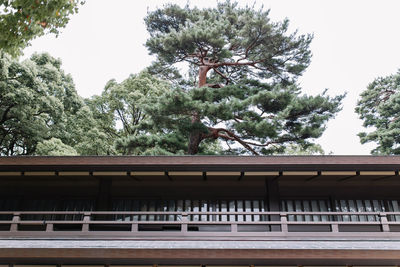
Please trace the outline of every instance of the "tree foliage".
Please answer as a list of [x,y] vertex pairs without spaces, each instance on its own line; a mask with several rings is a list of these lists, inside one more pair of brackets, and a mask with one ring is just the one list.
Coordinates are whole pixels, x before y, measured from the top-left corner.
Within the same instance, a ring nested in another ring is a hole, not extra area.
[[63,143],[60,139],[56,138],[52,138],[48,140],[44,140],[38,143],[36,149],[35,154],[39,155],[60,156],[73,156],[78,155],[77,151],[73,148]]
[[[146,70],[136,75],[131,75],[121,83],[111,80],[107,83],[102,94],[85,101],[91,109],[94,117],[98,121],[103,132],[107,134],[111,144],[115,144],[115,153],[125,155],[171,155],[184,154],[187,146],[187,134],[181,131],[172,124],[158,121],[160,110],[157,110],[161,102],[166,100],[169,95],[173,95],[173,89],[171,83],[157,78]],[[214,154],[221,152],[220,146],[215,142],[208,142],[199,153]]]
[[[112,149],[106,146],[107,136],[98,129],[98,123],[94,118],[89,108],[77,94],[71,77],[65,74],[61,68],[61,61],[46,54],[35,54],[29,59],[22,62],[12,58],[3,52],[0,56],[0,155],[27,155],[48,152],[43,146],[56,146],[65,150],[67,145],[81,154],[107,154]],[[42,144],[39,152],[36,151],[38,143]]]
[[29,45],[30,41],[39,36],[49,33],[59,34],[59,28],[64,28],[69,21],[70,16],[78,11],[78,6],[84,1],[76,0],[0,0],[0,47],[3,51],[15,56],[20,54],[22,49]]
[[[328,97],[325,93],[315,96],[302,95],[296,81],[309,64],[311,54],[308,48],[313,36],[288,33],[288,20],[279,23],[271,22],[268,16],[269,11],[255,10],[249,7],[240,8],[237,4],[228,1],[213,8],[201,9],[171,5],[149,12],[145,20],[150,36],[146,43],[150,53],[156,55],[157,60],[149,71],[172,82],[173,90],[166,90],[161,96],[155,95],[144,109],[151,115],[152,127],[157,133],[147,133],[146,137],[138,137],[136,142],[126,142],[127,149],[140,149],[149,145],[148,141],[152,139],[151,146],[162,140],[170,145],[166,148],[168,152],[184,151],[189,154],[203,153],[209,145],[218,147],[221,141],[226,143],[223,153],[232,154],[270,154],[284,150],[286,144],[299,143],[305,147],[309,146],[314,138],[321,136],[326,122],[340,110],[340,102],[344,96]],[[177,73],[178,68],[182,62],[187,63],[188,74],[184,75]]]
[[[158,142],[150,116],[146,111],[147,107],[155,104],[151,101],[170,90],[170,85],[166,82],[156,78],[144,71],[136,75],[131,75],[121,83],[117,83],[115,80],[111,80],[107,83],[101,96],[96,96],[86,102],[91,108],[95,118],[100,122],[103,131],[108,134],[108,138],[116,145],[116,153],[121,154],[149,155],[160,154],[171,154],[172,151],[168,152],[163,148],[163,144]],[[135,143],[139,142],[143,145],[139,148],[135,146],[126,146],[127,143]],[[173,153],[179,153],[176,149]]]
[[[109,81],[101,95],[84,100],[78,96],[71,77],[65,74],[61,67],[61,61],[46,54],[36,54],[21,63],[2,52],[0,59],[0,155],[20,155],[35,154],[58,155],[99,155],[122,154],[148,155],[197,154],[266,154],[287,153],[292,146],[297,150],[309,150],[316,146],[312,141],[323,133],[326,122],[338,112],[343,95],[330,97],[324,91],[321,95],[311,96],[302,94],[297,79],[309,65],[311,54],[309,48],[312,36],[288,32],[288,20],[276,23],[269,20],[268,11],[242,7],[228,1],[213,8],[201,9],[169,5],[149,13],[145,20],[150,36],[146,43],[150,52],[158,59],[146,70],[119,83],[114,80]],[[14,53],[29,42],[29,38],[9,46],[15,48]],[[35,15],[38,20],[30,22],[33,28],[44,21],[40,15]],[[37,12],[46,1],[39,1],[31,12]],[[8,11],[19,7],[9,1],[5,5]],[[69,1],[76,9],[77,1]],[[69,14],[67,8],[64,14],[67,19]],[[61,26],[54,22],[55,28]],[[30,4],[30,0],[22,3]]]
[[372,130],[368,132],[362,132],[358,134],[362,144],[369,142],[374,142],[378,145],[374,150],[370,151],[374,154],[400,154],[400,77],[400,70],[397,73],[386,77],[381,77],[376,79],[371,83],[370,83],[365,91],[361,93],[360,97],[361,97],[357,104],[356,111],[361,119],[363,120],[363,126]]

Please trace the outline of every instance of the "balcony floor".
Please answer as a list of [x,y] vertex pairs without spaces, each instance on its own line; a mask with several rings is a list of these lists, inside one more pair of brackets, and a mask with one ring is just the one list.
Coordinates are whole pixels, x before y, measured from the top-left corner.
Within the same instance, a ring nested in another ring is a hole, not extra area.
[[6,263],[23,264],[106,264],[156,264],[177,266],[182,265],[223,265],[227,266],[248,265],[267,265],[271,266],[288,265],[296,266],[300,265],[317,265],[322,266],[343,265],[373,265],[377,266],[390,265],[397,265],[400,261],[400,241],[376,240],[372,242],[358,241],[264,241],[204,241],[120,240],[88,240],[24,239],[12,240],[0,239],[0,264]]

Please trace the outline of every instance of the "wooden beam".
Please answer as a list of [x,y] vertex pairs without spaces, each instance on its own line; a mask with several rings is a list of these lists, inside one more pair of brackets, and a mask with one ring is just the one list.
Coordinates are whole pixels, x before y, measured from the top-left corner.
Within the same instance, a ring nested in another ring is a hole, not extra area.
[[264,266],[290,265],[295,266],[302,262],[306,262],[313,266],[333,266],[350,264],[358,266],[371,264],[369,265],[381,266],[396,265],[400,259],[400,252],[396,249],[342,249],[334,248],[330,249],[306,248],[291,249],[287,248],[277,249],[214,249],[208,248],[194,249],[182,248],[178,249],[130,248],[94,248],[90,247],[80,248],[2,248],[0,251],[0,258],[8,260],[35,263],[51,262],[56,263],[71,264],[75,262],[82,262],[96,264],[103,262],[109,264],[118,263],[122,258],[126,262],[133,265],[137,264],[147,264],[151,265],[155,262],[162,264],[171,264],[171,262],[177,262],[181,265],[187,264],[192,265],[194,260],[201,262],[207,265],[223,265],[232,266],[232,261],[237,265],[245,265],[248,263],[252,263]]
[[165,172],[161,172],[147,171],[148,172],[144,171],[135,171],[130,173],[132,174],[130,175],[137,176],[165,176]]
[[83,171],[61,171],[57,173],[59,174],[57,175],[62,176],[90,176],[90,172],[86,171],[87,172]]
[[277,171],[266,171],[264,172],[244,172],[245,176],[275,176],[279,175],[279,172]]
[[56,174],[56,172],[52,171],[27,171],[29,172],[24,172],[24,176],[55,176]]
[[395,175],[395,171],[360,171],[360,175],[371,176],[391,176]]
[[195,172],[179,171],[171,171],[173,172],[169,172],[167,173],[171,176],[202,176],[203,174],[203,172]]
[[241,172],[237,172],[221,171],[209,171],[211,172],[207,172],[207,176],[240,176],[241,174]]
[[126,176],[129,174],[126,172],[116,172],[108,171],[110,172],[106,171],[96,171],[98,172],[93,172],[93,176]]
[[318,175],[318,172],[316,171],[283,171],[283,176],[313,176]]
[[349,176],[356,175],[356,171],[321,171],[321,175],[324,176]]
[[0,172],[0,176],[21,176],[22,174],[22,172]]

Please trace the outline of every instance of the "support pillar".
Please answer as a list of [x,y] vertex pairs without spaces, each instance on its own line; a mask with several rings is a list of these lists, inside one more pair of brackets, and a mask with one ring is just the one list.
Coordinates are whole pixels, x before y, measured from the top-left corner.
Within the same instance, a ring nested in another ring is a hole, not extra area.
[[[269,211],[274,212],[279,212],[280,210],[280,199],[279,186],[278,179],[274,177],[267,177],[265,181],[266,181],[266,195]],[[278,215],[271,215],[270,218],[271,221],[280,221],[280,216]],[[278,225],[271,225],[271,231],[281,231],[280,226]]]
[[[100,178],[99,181],[98,193],[97,197],[96,206],[96,211],[112,211],[111,195],[112,179],[110,178]],[[107,216],[105,215],[100,215],[96,216],[97,220],[107,220]]]

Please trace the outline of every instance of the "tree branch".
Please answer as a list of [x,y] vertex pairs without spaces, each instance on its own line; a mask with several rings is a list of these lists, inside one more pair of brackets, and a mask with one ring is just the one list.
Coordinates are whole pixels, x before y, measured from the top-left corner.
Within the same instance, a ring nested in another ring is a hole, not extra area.
[[216,68],[213,68],[213,70],[223,78],[226,80],[226,85],[228,85],[230,81],[230,79]]
[[125,129],[129,134],[131,133],[129,127],[129,126],[125,118],[119,109],[116,109],[117,112],[122,122]]
[[[239,143],[248,150],[252,152],[255,155],[259,155],[247,142],[243,140],[238,136],[233,133],[233,132],[223,128],[213,128],[209,127],[209,130],[211,133],[202,137],[202,139],[208,138],[212,138],[216,139],[219,137],[220,137],[226,140],[236,141]],[[219,132],[224,132],[227,134],[222,134]]]
[[7,107],[2,116],[2,119],[0,120],[0,124],[3,124],[7,119],[7,115],[8,113],[11,109],[12,108],[16,105],[14,104],[12,105],[11,105],[8,107]]
[[257,43],[258,40],[261,35],[260,31],[257,36],[249,45],[246,49],[243,57],[238,59],[236,62],[239,62],[240,61],[248,58],[248,54],[251,49],[254,48],[254,47]]

